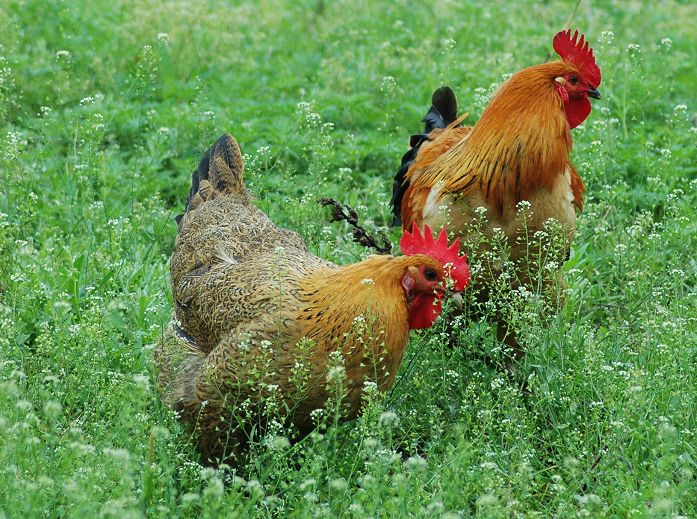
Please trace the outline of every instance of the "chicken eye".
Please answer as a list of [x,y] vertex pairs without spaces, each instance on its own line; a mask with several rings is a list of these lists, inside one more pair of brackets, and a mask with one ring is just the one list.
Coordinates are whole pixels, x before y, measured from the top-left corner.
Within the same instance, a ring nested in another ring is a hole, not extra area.
[[569,82],[573,85],[577,85],[578,83],[578,77],[574,75],[572,75],[571,77],[570,75]]
[[434,270],[430,268],[426,268],[424,271],[424,277],[429,281],[436,281],[438,278],[437,272]]

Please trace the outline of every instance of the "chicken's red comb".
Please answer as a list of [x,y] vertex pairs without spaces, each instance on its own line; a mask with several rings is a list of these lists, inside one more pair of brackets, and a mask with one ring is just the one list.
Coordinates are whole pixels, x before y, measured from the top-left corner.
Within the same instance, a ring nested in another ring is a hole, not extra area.
[[592,49],[584,38],[583,34],[580,35],[580,39],[577,41],[579,34],[578,30],[575,31],[572,38],[571,29],[567,29],[556,34],[553,40],[553,48],[565,62],[572,64],[577,67],[584,77],[593,88],[597,88],[600,84],[601,80],[601,75],[600,70],[595,61]]
[[400,248],[405,255],[425,254],[441,262],[444,267],[448,266],[450,276],[454,282],[454,291],[461,291],[468,285],[470,277],[469,267],[465,255],[459,255],[459,239],[455,239],[449,247],[446,228],[443,227],[437,239],[433,238],[432,232],[428,225],[424,225],[424,236],[420,232],[418,226],[414,222],[411,233],[406,230],[400,240]]

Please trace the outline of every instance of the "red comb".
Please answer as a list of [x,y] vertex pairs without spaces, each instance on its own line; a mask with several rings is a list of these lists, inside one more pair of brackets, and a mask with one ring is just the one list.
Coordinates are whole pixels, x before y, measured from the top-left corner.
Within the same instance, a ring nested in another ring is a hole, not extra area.
[[572,64],[577,67],[584,77],[590,84],[593,88],[597,88],[601,81],[601,75],[600,70],[595,61],[593,51],[585,40],[583,34],[580,35],[580,39],[577,41],[579,33],[577,29],[571,36],[571,28],[556,34],[553,40],[553,48],[565,62]]
[[428,225],[424,225],[424,235],[422,236],[415,222],[411,232],[405,231],[400,241],[400,249],[406,255],[425,254],[439,261],[443,266],[450,265],[450,276],[454,282],[454,290],[461,291],[468,285],[470,277],[469,268],[465,255],[459,255],[459,239],[455,239],[449,247],[446,228],[443,227],[437,239],[433,238],[432,232]]

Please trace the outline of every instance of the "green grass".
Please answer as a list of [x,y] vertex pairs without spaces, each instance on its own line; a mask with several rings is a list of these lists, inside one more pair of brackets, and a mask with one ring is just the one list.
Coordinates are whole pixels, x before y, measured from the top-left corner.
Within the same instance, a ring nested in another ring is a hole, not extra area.
[[529,352],[519,369],[533,392],[526,400],[506,378],[465,354],[481,345],[494,348],[492,329],[484,322],[463,324],[458,349],[446,347],[444,321],[430,331],[413,334],[398,386],[383,400],[374,399],[360,420],[321,432],[291,449],[270,450],[262,446],[244,476],[223,487],[221,473],[202,469],[186,433],[157,397],[150,345],[158,339],[172,312],[167,263],[191,171],[202,153],[223,131],[236,135],[247,158],[247,183],[259,197],[258,204],[278,223],[301,233],[316,254],[344,264],[365,255],[313,200],[331,195],[359,208],[371,227],[388,224],[391,177],[437,86],[451,84],[474,121],[504,75],[544,60],[575,2],[325,2],[321,0],[232,5],[222,1],[75,2],[7,0],[0,4],[0,447],[0,517],[215,517],[220,516],[473,517],[697,517],[697,150],[697,6],[691,2],[581,2],[573,23],[588,34],[603,73],[602,100],[574,135],[574,159],[588,187],[587,208],[580,216],[573,257],[568,266],[569,293],[565,307],[545,326],[536,316],[528,317],[521,333]]

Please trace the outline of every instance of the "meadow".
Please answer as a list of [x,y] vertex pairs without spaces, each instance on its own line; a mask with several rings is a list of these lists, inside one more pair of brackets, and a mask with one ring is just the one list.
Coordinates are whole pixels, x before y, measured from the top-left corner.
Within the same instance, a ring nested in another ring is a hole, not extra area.
[[470,352],[497,348],[489,322],[462,322],[454,348],[443,318],[432,330],[413,333],[397,385],[389,394],[372,398],[358,421],[322,429],[298,445],[273,440],[257,444],[250,465],[227,481],[224,472],[202,467],[186,431],[159,401],[151,352],[171,317],[168,261],[193,170],[202,154],[222,132],[236,136],[246,157],[246,180],[259,205],[277,223],[301,233],[314,253],[340,263],[354,262],[369,252],[351,241],[348,227],[334,223],[315,200],[329,195],[358,208],[369,229],[389,229],[392,176],[438,85],[451,85],[474,123],[494,90],[510,74],[549,57],[552,37],[574,11],[576,1],[335,1],[314,0],[246,2],[2,0],[0,8],[0,517],[697,517],[697,3],[686,1],[581,1],[571,23],[587,34],[603,73],[602,98],[586,122],[573,131],[573,159],[589,189],[566,274],[569,286],[565,305],[546,322],[521,308],[520,329],[528,353],[516,372],[527,379],[529,396]]

